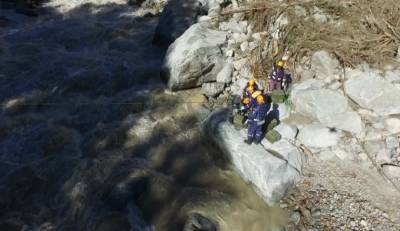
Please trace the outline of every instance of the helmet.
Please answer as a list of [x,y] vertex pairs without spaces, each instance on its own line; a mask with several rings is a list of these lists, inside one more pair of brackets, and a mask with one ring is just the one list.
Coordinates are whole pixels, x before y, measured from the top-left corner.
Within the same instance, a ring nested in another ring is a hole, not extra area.
[[257,98],[257,102],[260,104],[264,103],[264,97],[262,95],[258,95]]
[[246,97],[247,98],[244,98],[242,102],[244,103],[242,104],[249,104],[250,102],[250,98]]
[[249,81],[249,86],[254,86],[255,85],[255,81],[256,80],[252,79],[250,80]]
[[284,65],[284,61],[281,60],[277,62],[277,67],[283,67]]
[[250,85],[251,86],[247,87],[246,91],[252,94],[254,91],[254,87]]
[[252,95],[253,98],[255,98],[259,96],[260,94],[261,96],[261,91],[257,90],[258,91],[255,91]]

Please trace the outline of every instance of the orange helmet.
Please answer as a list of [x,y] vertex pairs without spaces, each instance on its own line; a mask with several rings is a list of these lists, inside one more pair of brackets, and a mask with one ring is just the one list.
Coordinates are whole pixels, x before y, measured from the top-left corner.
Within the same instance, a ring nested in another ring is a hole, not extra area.
[[244,103],[242,104],[249,104],[250,102],[250,98],[246,97],[245,97],[242,102]]
[[264,102],[264,97],[262,95],[258,95],[257,97],[257,101],[259,104],[263,104]]

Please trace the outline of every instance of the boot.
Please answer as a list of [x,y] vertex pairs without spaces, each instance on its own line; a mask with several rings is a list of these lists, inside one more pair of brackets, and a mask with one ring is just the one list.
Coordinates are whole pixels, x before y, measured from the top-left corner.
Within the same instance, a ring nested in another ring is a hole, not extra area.
[[251,145],[253,141],[250,139],[245,140],[243,141],[249,145]]

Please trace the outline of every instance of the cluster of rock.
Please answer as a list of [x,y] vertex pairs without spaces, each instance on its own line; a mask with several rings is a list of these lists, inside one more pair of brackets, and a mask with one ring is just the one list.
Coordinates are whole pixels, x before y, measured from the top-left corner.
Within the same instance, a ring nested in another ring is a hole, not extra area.
[[[178,11],[173,14],[168,12],[168,5],[175,5],[180,1],[172,1],[167,5],[166,10],[163,14],[167,20],[160,20],[161,22],[166,21],[158,29],[156,33],[155,40],[157,44],[168,45],[174,41],[168,49],[163,70],[163,76],[168,82],[169,87],[173,90],[178,90],[201,87],[204,94],[209,97],[226,97],[230,94],[239,94],[247,82],[252,76],[248,63],[248,56],[251,51],[261,46],[261,42],[267,33],[253,33],[253,26],[244,19],[243,14],[235,14],[227,21],[223,21],[218,15],[222,10],[237,9],[238,5],[236,1],[229,1],[233,4],[228,4],[228,1],[205,1],[193,0],[179,8],[186,7],[182,11]],[[262,89],[265,83],[259,83]],[[266,55],[266,51],[262,54]]]
[[338,159],[366,163],[373,161],[380,165],[388,176],[396,180],[400,180],[399,151],[400,118],[398,116],[400,112],[400,84],[400,70],[390,66],[386,71],[381,71],[364,66],[360,66],[356,69],[342,68],[334,57],[325,51],[318,51],[310,58],[309,67],[303,66],[299,72],[301,79],[293,87],[291,97],[294,107],[292,113],[307,117],[308,122],[294,121],[300,129],[298,139],[320,158],[326,160]]
[[[377,208],[368,201],[352,194],[332,191],[325,188],[321,185],[316,185],[308,190],[291,192],[289,196],[284,199],[280,206],[291,212],[289,229],[300,230],[331,230],[369,230],[373,229],[378,230],[398,230],[399,226],[392,222],[389,218],[388,214]],[[299,205],[297,201],[303,202]]]
[[298,148],[292,144],[289,140],[293,139],[297,132],[293,127],[280,125],[277,129],[282,133],[284,138],[277,142],[271,143],[264,139],[260,145],[245,145],[243,141],[247,135],[246,130],[236,130],[227,118],[229,117],[229,111],[225,109],[214,111],[209,117],[206,124],[206,132],[219,146],[228,156],[231,162],[234,167],[246,181],[251,182],[255,189],[259,194],[267,203],[272,204],[277,203],[286,193],[288,189],[292,187],[301,180],[304,157]]

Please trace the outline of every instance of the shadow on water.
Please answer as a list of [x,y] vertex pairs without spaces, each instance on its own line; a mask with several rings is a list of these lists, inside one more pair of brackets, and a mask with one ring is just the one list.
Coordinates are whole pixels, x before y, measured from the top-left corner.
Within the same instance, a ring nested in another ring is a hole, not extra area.
[[151,45],[158,18],[133,16],[134,7],[112,4],[101,6],[86,4],[61,15],[56,9],[45,9],[53,20],[34,19],[14,29],[2,29],[0,45],[0,230],[18,230],[23,226],[39,230],[152,230],[151,225],[157,230],[181,230],[189,214],[197,212],[218,221],[222,230],[263,230],[272,223],[281,223],[273,218],[271,211],[239,177],[231,171],[228,163],[218,148],[198,131],[195,116],[189,112],[182,113],[180,95],[171,95],[164,93],[164,85],[158,77],[164,51]]

